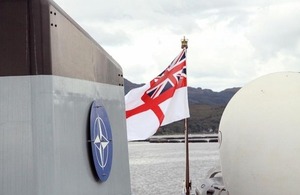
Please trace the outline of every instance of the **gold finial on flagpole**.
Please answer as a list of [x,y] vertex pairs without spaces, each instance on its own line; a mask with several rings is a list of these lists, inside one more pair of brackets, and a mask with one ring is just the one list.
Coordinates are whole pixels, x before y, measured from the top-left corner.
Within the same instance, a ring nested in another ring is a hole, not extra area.
[[184,48],[187,49],[188,47],[188,39],[185,38],[185,35],[184,37],[181,41],[181,48],[184,49]]

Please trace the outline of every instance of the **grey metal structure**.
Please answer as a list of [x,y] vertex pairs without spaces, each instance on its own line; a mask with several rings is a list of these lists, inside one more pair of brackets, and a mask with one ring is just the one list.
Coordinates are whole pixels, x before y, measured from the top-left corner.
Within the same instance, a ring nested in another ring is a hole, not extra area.
[[[124,94],[122,69],[118,63],[106,52],[78,25],[61,9],[51,0],[5,0],[0,2],[0,162],[0,195],[14,195],[18,194],[31,195],[84,195],[88,194],[109,195],[126,195],[131,194],[125,115]],[[111,124],[114,147],[111,174],[106,182],[98,182],[96,178],[92,160],[89,136],[89,115],[91,104],[94,99],[100,99],[105,107]]]
[[200,190],[196,189],[196,195],[229,195],[229,193],[226,188],[224,184],[222,175],[220,167],[215,167],[208,171],[208,176],[207,174],[206,178],[201,181],[201,185],[199,189]]

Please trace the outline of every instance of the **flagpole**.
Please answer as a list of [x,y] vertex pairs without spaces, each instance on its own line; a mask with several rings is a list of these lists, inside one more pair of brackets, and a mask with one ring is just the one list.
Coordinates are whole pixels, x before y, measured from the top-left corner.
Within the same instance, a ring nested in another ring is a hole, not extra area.
[[[189,173],[189,147],[188,130],[188,122],[186,117],[184,120],[185,142],[186,154],[186,165],[185,186],[185,195],[190,195],[191,185],[191,183]],[[188,48],[188,40],[184,37],[181,41],[181,48],[185,50]]]

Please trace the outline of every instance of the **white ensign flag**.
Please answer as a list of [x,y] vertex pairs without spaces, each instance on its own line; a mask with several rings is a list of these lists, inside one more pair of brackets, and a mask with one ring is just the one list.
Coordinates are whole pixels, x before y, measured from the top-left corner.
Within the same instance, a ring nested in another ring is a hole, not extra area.
[[186,61],[186,51],[184,48],[181,53],[177,56],[165,70],[155,78],[148,83],[138,88],[132,89],[125,97],[126,111],[127,133],[128,141],[137,140],[143,140],[148,138],[154,134],[159,127],[189,117],[189,112],[187,90]]

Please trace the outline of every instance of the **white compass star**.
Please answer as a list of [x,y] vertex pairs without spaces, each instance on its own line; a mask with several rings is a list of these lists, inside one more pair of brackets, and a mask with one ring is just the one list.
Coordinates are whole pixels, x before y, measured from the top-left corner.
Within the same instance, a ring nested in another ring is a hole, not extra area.
[[[100,159],[99,159],[97,158],[99,164],[103,169],[106,165],[107,161],[107,153],[106,156],[104,152],[106,148],[107,146],[108,148],[109,140],[103,135],[103,131],[101,125],[102,119],[98,116],[96,119],[95,123],[98,123],[94,125],[96,125],[98,132],[97,130],[97,135],[94,141],[94,144],[97,149],[98,150]],[[99,161],[100,160],[100,163]]]

